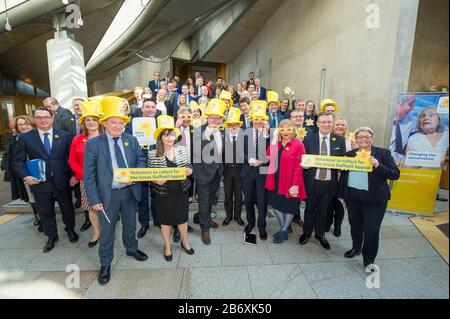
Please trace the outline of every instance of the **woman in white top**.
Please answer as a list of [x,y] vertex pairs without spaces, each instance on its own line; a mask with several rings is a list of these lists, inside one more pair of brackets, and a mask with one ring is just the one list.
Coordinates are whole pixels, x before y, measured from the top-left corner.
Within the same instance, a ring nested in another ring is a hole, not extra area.
[[[436,153],[440,165],[436,165],[436,168],[441,168],[449,145],[449,132],[445,128],[435,108],[431,106],[426,108],[420,112],[418,119],[418,132],[409,138],[406,150],[406,154],[411,151]],[[408,158],[404,163],[408,166]]]
[[159,89],[157,95],[156,108],[161,111],[162,115],[167,115],[166,96],[166,91],[163,89]]

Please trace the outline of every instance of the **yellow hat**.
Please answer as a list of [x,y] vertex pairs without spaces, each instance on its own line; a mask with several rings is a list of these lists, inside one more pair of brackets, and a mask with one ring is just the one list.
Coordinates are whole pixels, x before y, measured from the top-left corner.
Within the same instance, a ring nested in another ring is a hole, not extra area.
[[232,94],[230,92],[223,90],[222,90],[219,97],[220,100],[228,100],[229,102],[230,107],[234,105],[234,101],[232,97]]
[[97,96],[91,97],[88,98],[89,101],[96,101],[101,103],[102,99],[105,97],[101,95]]
[[273,91],[268,91],[267,94],[268,104],[273,103],[271,102],[276,102],[278,106],[280,105],[279,96],[279,94],[277,92]]
[[79,119],[78,117],[78,124],[82,124],[85,118],[90,116],[100,118],[101,114],[101,103],[97,101],[93,100],[91,101],[85,101],[81,103],[81,107],[82,115]]
[[266,112],[267,108],[267,102],[262,100],[251,101],[251,116],[249,117],[249,121],[253,121],[253,118],[264,118],[267,122],[269,119],[269,117]]
[[178,138],[181,134],[181,133],[179,129],[175,127],[175,125],[174,118],[170,116],[166,115],[162,115],[157,118],[157,128],[154,133],[154,139],[157,140],[162,131],[167,130],[165,129],[174,130]]
[[231,107],[228,113],[227,121],[224,123],[225,127],[229,127],[227,126],[233,124],[238,124],[241,126],[244,124],[242,123],[244,122],[240,121],[241,114],[241,110],[237,108],[233,107]]
[[111,96],[107,96],[102,99],[101,103],[103,111],[103,115],[100,119],[99,123],[101,124],[108,119],[112,117],[122,118],[127,124],[130,120],[129,116],[130,108],[127,100],[119,97]]
[[335,109],[335,113],[337,113],[339,110],[339,106],[334,100],[330,99],[326,99],[322,101],[320,105],[320,112],[324,112],[326,106],[331,105],[333,105]]
[[208,117],[209,116],[216,115],[221,117],[226,120],[226,116],[224,114],[226,110],[226,105],[222,100],[218,99],[211,99],[208,104],[205,113],[204,111],[204,115]]

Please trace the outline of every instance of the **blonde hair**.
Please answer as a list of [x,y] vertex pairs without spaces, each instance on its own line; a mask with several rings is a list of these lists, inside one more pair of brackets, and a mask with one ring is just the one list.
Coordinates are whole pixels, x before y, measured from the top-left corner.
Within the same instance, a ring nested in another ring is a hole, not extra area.
[[[293,133],[292,134],[294,139],[297,135],[296,130],[296,128],[294,124],[291,120],[287,119],[283,119],[279,124],[279,128],[284,127],[289,127],[293,129]],[[281,139],[281,136],[280,137]]]
[[348,139],[350,138],[350,134],[347,120],[343,117],[336,117],[334,121],[333,127],[333,131],[334,133],[334,129],[337,121],[339,120],[343,121],[346,127],[346,132],[345,130],[344,136],[347,140]]

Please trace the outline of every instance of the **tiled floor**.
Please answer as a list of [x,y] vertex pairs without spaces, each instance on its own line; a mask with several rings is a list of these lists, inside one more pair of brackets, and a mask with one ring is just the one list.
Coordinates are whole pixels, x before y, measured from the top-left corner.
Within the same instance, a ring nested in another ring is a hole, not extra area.
[[[255,246],[243,245],[242,228],[234,223],[211,232],[212,246],[202,245],[198,226],[194,225],[195,232],[189,236],[196,253],[191,257],[180,249],[179,243],[173,246],[173,260],[170,264],[164,260],[162,240],[158,229],[153,228],[140,242],[140,248],[149,255],[148,261],[140,263],[125,255],[122,245],[120,223],[117,231],[111,283],[105,287],[99,286],[96,280],[97,271],[99,267],[98,248],[86,248],[91,232],[80,233],[80,241],[75,244],[70,244],[59,219],[60,239],[53,251],[47,254],[41,252],[47,238],[37,232],[31,215],[23,215],[0,226],[0,298],[191,298],[233,299],[238,298],[388,298],[449,298],[449,267],[406,216],[387,214],[381,230],[380,248],[377,264],[380,270],[380,287],[375,289],[366,288],[366,276],[361,257],[350,260],[343,257],[344,252],[351,248],[350,228],[347,220],[344,221],[343,234],[339,239],[328,233],[332,250],[324,251],[314,239],[304,246],[298,244],[301,227],[294,225],[294,232],[283,245],[274,245],[270,239]],[[268,218],[268,228],[269,236],[278,230],[275,218]],[[65,271],[69,269],[80,269],[79,284],[70,289],[77,280],[76,275]],[[78,214],[77,225],[81,225],[84,215]],[[217,220],[220,225],[223,218],[223,212],[219,212]]]

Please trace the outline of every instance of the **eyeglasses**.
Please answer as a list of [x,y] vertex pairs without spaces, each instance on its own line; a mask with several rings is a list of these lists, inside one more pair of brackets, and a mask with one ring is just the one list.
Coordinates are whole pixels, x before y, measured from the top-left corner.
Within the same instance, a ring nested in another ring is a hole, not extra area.
[[17,124],[18,128],[19,127],[31,126],[31,124],[27,122],[28,123],[21,124]]
[[280,128],[279,131],[280,134],[291,134],[295,133],[295,129],[291,128]]
[[265,123],[266,121],[265,119],[259,118],[254,118],[252,122],[255,123]]
[[303,118],[303,116],[291,116],[291,118]]
[[184,120],[190,120],[192,119],[192,115],[181,115],[180,114],[179,119]]
[[372,136],[359,136],[355,138],[358,140],[371,140],[372,138]]
[[35,120],[49,120],[53,118],[51,116],[47,116],[45,117],[34,117]]

